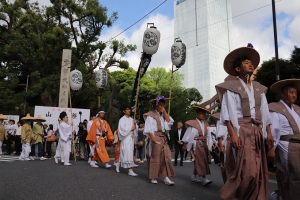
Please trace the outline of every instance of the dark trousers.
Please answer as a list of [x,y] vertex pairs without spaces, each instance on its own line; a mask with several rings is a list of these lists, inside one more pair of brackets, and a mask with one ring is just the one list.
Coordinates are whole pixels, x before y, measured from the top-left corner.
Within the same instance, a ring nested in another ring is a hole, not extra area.
[[188,151],[186,149],[184,152],[185,156],[184,154],[184,157],[186,160],[188,153]]
[[5,140],[7,154],[11,154],[12,153],[11,150],[11,144],[14,139],[14,138],[15,137],[10,134],[8,134],[7,138],[8,136],[8,140]]
[[175,146],[175,161],[173,162],[177,163],[178,155],[180,152],[180,163],[183,163],[183,159],[184,153],[182,149],[183,145],[176,144],[178,143],[176,141]]
[[47,157],[47,158],[51,158],[51,154],[52,150],[51,151],[52,142],[48,142],[47,140],[46,144],[46,148],[48,156]]
[[20,135],[16,135],[15,138],[15,146],[16,154],[20,154],[22,149],[21,138],[21,136]]
[[43,146],[42,145],[44,144],[40,143],[36,143],[38,144],[32,144],[31,149],[30,156],[36,156],[35,153],[35,148],[37,145],[38,149],[38,157],[42,157],[43,155]]

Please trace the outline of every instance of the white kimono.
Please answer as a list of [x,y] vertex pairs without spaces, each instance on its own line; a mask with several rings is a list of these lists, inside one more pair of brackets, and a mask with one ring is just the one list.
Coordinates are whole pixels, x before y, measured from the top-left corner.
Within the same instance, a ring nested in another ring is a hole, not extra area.
[[[148,116],[145,121],[144,131],[143,134],[150,138],[150,132],[152,134],[153,134],[158,131],[157,127],[157,123],[155,119],[149,116]],[[162,129],[166,131],[167,132],[171,130],[171,126],[173,125],[174,121],[170,115],[170,122],[167,122],[163,117],[163,115],[160,115],[160,118]],[[152,147],[152,143],[151,139],[149,139],[148,142],[149,142],[148,149],[148,156],[151,157]],[[160,112],[156,111],[154,111],[158,113]]]
[[136,128],[133,132],[131,129],[133,125],[134,125],[133,120],[131,117],[127,117],[124,115],[119,121],[118,127],[119,139],[121,140],[120,153],[120,159],[121,167],[126,168],[130,168],[134,167],[133,153],[134,151],[134,142],[136,136],[137,138],[137,125]]
[[[189,126],[186,131],[182,140],[185,143],[187,143],[187,151],[190,151],[193,147],[194,154],[196,154],[196,142],[197,142],[194,138],[198,136],[199,136],[199,134],[198,129],[197,129],[193,127]],[[207,144],[209,151],[211,151],[213,142],[211,134],[208,128],[207,129]],[[199,121],[201,120],[196,119],[197,121],[200,125],[202,132],[202,136],[204,136],[204,122]]]
[[72,132],[72,126],[64,122],[61,122],[58,126],[60,136],[57,147],[55,157],[60,157],[62,162],[69,163],[69,158],[71,150]]
[[[272,120],[271,131],[273,136],[274,142],[274,149],[278,148],[279,156],[282,164],[285,168],[288,173],[288,167],[288,150],[289,142],[280,140],[280,137],[284,135],[294,135],[293,130],[288,120],[284,115],[274,112],[270,112],[270,115]],[[287,105],[281,100],[280,102],[285,106],[288,112],[292,115],[296,122],[300,130],[300,119],[299,115],[295,112],[293,108],[291,108]]]
[[[237,93],[227,90],[224,94],[221,106],[220,119],[220,124],[226,126],[226,121],[231,121],[233,128],[238,137],[239,135],[239,131],[240,125],[239,127],[238,120],[239,118],[243,118],[242,107],[242,101],[240,95]],[[268,104],[266,98],[265,93],[261,93],[261,106],[260,108],[262,120],[262,129],[265,138],[267,137],[266,128],[267,125],[271,124],[271,121],[268,108]],[[248,93],[249,101],[250,106],[251,118],[255,119],[255,102],[253,84],[251,83],[250,91],[244,82],[239,78],[237,79],[240,81],[247,92]]]

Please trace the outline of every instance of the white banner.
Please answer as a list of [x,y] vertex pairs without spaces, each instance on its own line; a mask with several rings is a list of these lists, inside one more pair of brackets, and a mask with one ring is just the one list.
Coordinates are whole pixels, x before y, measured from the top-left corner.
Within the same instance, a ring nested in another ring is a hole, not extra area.
[[[53,129],[54,131],[57,129],[59,114],[64,111],[66,112],[69,118],[69,122],[71,122],[71,109],[69,108],[49,107],[43,106],[35,106],[34,117],[36,117],[39,115],[40,115],[47,121],[42,123],[47,125],[51,124],[53,125]],[[85,119],[89,121],[90,115],[90,110],[88,109],[72,108],[73,127],[76,132],[78,131],[78,126],[80,122],[80,116],[79,112],[83,113],[82,114],[81,117],[81,121],[82,123]]]
[[3,121],[8,123],[9,120],[14,120],[16,125],[19,120],[19,115],[3,115],[7,118],[9,119],[7,120],[5,120]]

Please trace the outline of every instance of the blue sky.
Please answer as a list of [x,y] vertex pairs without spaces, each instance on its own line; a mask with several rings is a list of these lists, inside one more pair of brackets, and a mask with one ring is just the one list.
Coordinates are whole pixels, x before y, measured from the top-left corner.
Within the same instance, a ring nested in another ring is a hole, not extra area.
[[[166,0],[110,0],[99,0],[100,4],[108,8],[108,12],[110,15],[113,11],[117,11],[118,13],[119,19],[114,23],[117,25],[122,29],[125,29],[138,20],[148,13],[153,9]],[[167,0],[167,1],[154,11],[150,14],[152,15],[156,15],[158,13],[166,15],[170,18],[173,18],[173,1],[175,0]],[[140,26],[141,24],[140,23],[135,26]]]

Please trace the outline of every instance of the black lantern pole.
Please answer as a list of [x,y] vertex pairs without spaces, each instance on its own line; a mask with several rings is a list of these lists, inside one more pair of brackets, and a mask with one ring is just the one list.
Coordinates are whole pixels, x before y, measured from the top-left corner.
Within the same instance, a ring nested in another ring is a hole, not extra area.
[[278,49],[277,32],[276,17],[275,0],[272,0],[272,7],[273,21],[274,37],[275,53],[275,57],[276,73],[276,80],[279,81],[280,79],[279,61],[278,54]]

